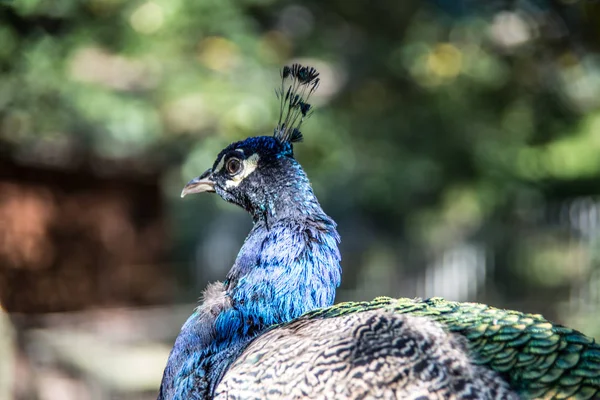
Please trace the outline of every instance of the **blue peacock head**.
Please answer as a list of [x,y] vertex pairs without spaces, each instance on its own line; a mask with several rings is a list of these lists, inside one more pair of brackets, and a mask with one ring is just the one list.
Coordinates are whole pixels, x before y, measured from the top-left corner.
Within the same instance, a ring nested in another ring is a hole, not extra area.
[[218,154],[212,167],[186,184],[181,194],[182,197],[190,193],[215,192],[226,201],[240,206],[252,214],[257,220],[263,216],[286,215],[292,211],[301,213],[304,206],[309,211],[311,204],[316,201],[305,173],[294,158],[293,151],[293,144],[302,140],[300,128],[303,122],[312,113],[312,108],[308,101],[313,92],[319,87],[319,74],[314,68],[297,64],[282,69],[281,76],[281,87],[275,90],[280,102],[280,111],[279,120],[272,136],[251,137],[229,145]]

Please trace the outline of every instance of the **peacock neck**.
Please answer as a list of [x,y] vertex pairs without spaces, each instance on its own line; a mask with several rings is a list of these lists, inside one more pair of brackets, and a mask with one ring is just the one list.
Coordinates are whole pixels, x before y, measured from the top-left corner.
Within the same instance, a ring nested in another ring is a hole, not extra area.
[[313,191],[307,176],[298,162],[291,157],[281,156],[265,164],[262,168],[261,175],[248,184],[244,200],[238,203],[250,213],[257,228],[271,229],[271,226],[284,221],[293,225],[302,225],[307,218],[326,219],[330,221],[334,231],[335,225],[322,209]]
[[272,213],[267,217],[258,219],[243,245],[233,267],[227,276],[226,285],[228,294],[233,302],[233,306],[239,310],[247,320],[252,320],[251,326],[267,326],[288,321],[316,308],[326,307],[333,304],[336,290],[341,281],[340,253],[338,249],[339,237],[332,219],[323,212],[316,200],[309,205],[321,211],[307,213],[287,210],[276,218]]

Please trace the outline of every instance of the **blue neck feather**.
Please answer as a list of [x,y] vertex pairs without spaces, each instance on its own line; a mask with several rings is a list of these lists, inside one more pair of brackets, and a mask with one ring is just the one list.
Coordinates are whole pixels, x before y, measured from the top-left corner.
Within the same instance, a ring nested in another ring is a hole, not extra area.
[[164,375],[159,399],[198,399],[210,396],[230,364],[235,360],[252,338],[272,325],[289,321],[310,310],[333,305],[335,292],[341,281],[340,255],[338,249],[339,236],[334,221],[323,212],[302,169],[293,158],[285,157],[285,168],[278,170],[277,178],[260,186],[261,190],[255,190],[247,208],[254,218],[254,225],[223,285],[225,301],[217,306],[207,306],[211,299],[207,298],[184,325],[171,353]]

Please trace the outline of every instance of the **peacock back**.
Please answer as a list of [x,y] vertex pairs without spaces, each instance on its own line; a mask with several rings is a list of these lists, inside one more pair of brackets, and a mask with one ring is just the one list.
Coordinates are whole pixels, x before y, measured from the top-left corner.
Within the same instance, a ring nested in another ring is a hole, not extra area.
[[437,298],[425,300],[381,297],[369,302],[350,302],[311,312],[289,323],[275,327],[253,341],[230,368],[215,392],[216,398],[352,398],[461,399],[593,399],[600,398],[600,346],[593,340],[574,330],[550,323],[541,316],[499,309],[481,304],[452,302]]

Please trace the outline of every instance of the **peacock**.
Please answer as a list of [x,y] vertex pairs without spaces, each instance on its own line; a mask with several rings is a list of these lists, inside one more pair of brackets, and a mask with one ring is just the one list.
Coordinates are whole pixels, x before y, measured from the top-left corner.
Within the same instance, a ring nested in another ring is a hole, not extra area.
[[551,323],[541,316],[500,309],[481,304],[452,302],[440,298],[416,299],[379,297],[370,302],[350,302],[333,305],[336,290],[341,280],[341,259],[336,224],[322,209],[303,169],[294,157],[293,145],[303,139],[300,126],[313,110],[308,100],[320,84],[319,73],[312,67],[295,64],[282,68],[281,85],[276,90],[279,100],[279,120],[272,136],[251,137],[229,145],[218,154],[212,167],[186,184],[181,195],[213,191],[227,202],[240,206],[252,216],[253,226],[224,281],[208,284],[200,304],[182,327],[168,359],[159,393],[158,400],[209,399],[325,398],[348,399],[568,399],[600,399],[600,344],[573,329]]

